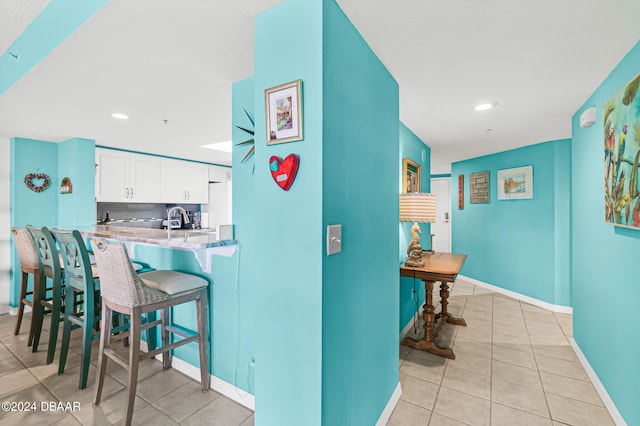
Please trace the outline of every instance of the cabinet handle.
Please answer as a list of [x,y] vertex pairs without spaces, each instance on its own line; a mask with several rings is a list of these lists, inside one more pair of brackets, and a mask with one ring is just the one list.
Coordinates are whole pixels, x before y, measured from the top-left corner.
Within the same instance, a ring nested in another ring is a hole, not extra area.
[[128,187],[124,189],[126,189],[126,198],[129,198],[129,189]]
[[187,191],[187,200],[191,199],[190,198],[190,193],[191,192]]
[[134,196],[134,189],[132,186],[131,191],[131,197],[133,200]]

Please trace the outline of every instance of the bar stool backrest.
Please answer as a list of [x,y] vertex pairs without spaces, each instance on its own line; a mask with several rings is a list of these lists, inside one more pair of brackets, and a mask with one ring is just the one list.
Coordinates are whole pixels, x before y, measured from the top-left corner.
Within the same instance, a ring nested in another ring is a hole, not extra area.
[[134,270],[124,244],[125,243],[110,241],[101,238],[91,239],[90,244],[93,250],[100,277],[101,293],[102,298],[110,302],[124,306],[141,306],[168,299],[168,295],[147,286]]
[[14,241],[18,254],[21,266],[28,269],[37,269],[39,266],[38,258],[33,238],[27,229],[22,228],[12,227],[12,232]]
[[94,288],[94,284],[93,275],[87,249],[81,234],[76,230],[72,231],[66,230],[51,230],[52,234],[54,235],[59,247],[60,253],[64,263],[66,284],[85,292]]
[[46,276],[62,281],[62,271],[60,263],[59,253],[53,236],[47,227],[38,228],[28,225],[27,228],[33,237],[35,244],[36,251],[41,269]]

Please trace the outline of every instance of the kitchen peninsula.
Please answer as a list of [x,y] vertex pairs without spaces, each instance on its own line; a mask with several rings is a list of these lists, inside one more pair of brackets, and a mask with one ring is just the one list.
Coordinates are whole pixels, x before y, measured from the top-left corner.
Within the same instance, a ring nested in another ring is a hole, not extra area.
[[218,240],[216,232],[193,230],[165,230],[142,228],[97,225],[93,227],[82,227],[78,229],[85,238],[101,237],[125,242],[131,258],[136,258],[136,248],[138,244],[143,244],[172,249],[192,251],[204,272],[211,273],[211,267],[210,257],[214,255],[221,256],[232,256],[235,252],[237,241],[233,240]]
[[[209,282],[210,324],[210,351],[209,360],[212,388],[253,409],[253,396],[244,391],[253,389],[253,370],[250,371],[249,382],[238,383],[235,376],[236,360],[233,353],[237,345],[237,331],[231,326],[236,320],[238,306],[237,291],[237,266],[240,254],[237,240],[218,240],[215,232],[192,230],[170,230],[170,235],[166,230],[128,227],[95,225],[77,228],[86,239],[99,237],[124,242],[132,260],[149,268],[174,270],[202,277]],[[173,367],[199,381],[199,357],[197,344],[189,344],[174,350]],[[193,303],[175,306],[172,311],[172,323],[179,327],[194,331],[197,327],[196,309]]]

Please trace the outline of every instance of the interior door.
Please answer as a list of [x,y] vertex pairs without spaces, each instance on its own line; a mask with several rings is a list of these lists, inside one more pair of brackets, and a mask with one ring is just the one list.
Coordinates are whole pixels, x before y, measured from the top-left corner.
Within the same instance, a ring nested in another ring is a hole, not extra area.
[[431,225],[431,233],[434,234],[433,239],[433,249],[437,252],[451,252],[451,194],[450,186],[451,182],[450,178],[435,178],[431,180],[431,193],[436,194],[436,222]]

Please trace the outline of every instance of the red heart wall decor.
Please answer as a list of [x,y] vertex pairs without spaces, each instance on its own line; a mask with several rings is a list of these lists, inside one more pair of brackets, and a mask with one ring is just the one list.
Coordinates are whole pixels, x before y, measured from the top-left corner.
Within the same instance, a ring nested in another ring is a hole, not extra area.
[[43,191],[47,189],[50,185],[50,179],[48,175],[40,173],[30,173],[25,176],[24,181],[25,185],[31,190],[38,193]]
[[277,185],[286,191],[290,188],[296,176],[299,164],[299,156],[296,154],[290,154],[283,160],[277,156],[271,156],[269,163],[269,167],[273,178]]

